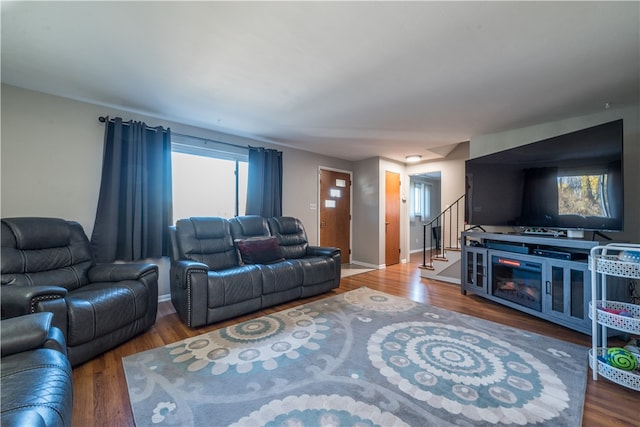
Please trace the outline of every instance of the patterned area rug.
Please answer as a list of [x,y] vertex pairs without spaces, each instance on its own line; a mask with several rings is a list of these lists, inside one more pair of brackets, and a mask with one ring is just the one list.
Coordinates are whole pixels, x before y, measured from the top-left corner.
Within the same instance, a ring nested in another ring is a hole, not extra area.
[[361,288],[155,349],[136,354],[123,359],[136,426],[421,426],[524,425],[575,426],[581,423],[587,372],[587,348],[400,298],[365,288]]

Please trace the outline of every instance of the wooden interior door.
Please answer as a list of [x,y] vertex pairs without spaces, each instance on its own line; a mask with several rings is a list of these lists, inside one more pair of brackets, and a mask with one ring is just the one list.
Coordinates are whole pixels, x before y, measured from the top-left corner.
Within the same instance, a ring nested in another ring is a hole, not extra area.
[[350,232],[351,211],[350,204],[351,178],[349,173],[320,169],[320,245],[337,247],[341,249],[341,255],[342,263],[350,263],[350,243],[351,239]]
[[385,173],[385,264],[388,265],[398,264],[400,261],[400,174],[387,171]]

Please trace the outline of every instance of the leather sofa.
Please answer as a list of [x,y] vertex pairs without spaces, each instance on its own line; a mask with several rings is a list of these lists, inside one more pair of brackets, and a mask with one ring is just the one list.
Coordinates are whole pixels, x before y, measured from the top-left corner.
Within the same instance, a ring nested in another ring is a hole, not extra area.
[[66,356],[66,345],[61,331],[51,325],[53,313],[36,313],[3,320],[0,324],[1,330],[1,356],[0,371],[2,392],[0,399],[0,426],[9,427],[70,426],[72,418],[73,392],[72,383],[72,368]]
[[151,263],[95,263],[90,244],[80,223],[57,218],[22,217],[1,219],[1,265],[2,319],[26,314],[45,311],[53,313],[53,325],[61,330],[66,341],[68,357],[72,366],[76,366],[114,347],[147,330],[155,323],[158,303],[158,266]]
[[340,285],[341,255],[339,248],[313,246],[309,245],[305,229],[297,218],[289,217],[266,218],[250,215],[228,219],[217,217],[195,217],[178,220],[175,226],[170,227],[172,250],[170,276],[171,300],[181,320],[191,328],[200,327],[281,303],[330,291]]

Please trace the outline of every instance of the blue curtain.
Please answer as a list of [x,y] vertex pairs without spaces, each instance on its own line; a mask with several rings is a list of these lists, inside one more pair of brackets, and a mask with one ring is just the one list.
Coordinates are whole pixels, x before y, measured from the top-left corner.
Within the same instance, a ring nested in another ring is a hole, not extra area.
[[161,127],[151,128],[142,122],[123,122],[121,118],[111,120],[107,117],[105,121],[104,153],[101,184],[95,222],[91,242],[95,257],[97,262],[111,262],[115,260],[132,261],[168,255],[168,226],[172,224],[172,210],[171,143],[170,130]]
[[267,217],[282,216],[282,178],[283,174],[282,163],[282,152],[275,150],[262,148],[250,147],[249,151],[247,199],[246,210],[245,215],[258,215]]

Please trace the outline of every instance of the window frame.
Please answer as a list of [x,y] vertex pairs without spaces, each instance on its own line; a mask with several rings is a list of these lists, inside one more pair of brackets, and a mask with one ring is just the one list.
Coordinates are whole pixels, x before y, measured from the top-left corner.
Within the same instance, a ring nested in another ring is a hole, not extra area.
[[[232,144],[187,135],[172,133],[171,138],[171,148],[172,154],[176,153],[204,157],[221,160],[233,161],[235,165],[234,170],[235,181],[234,186],[235,187],[234,216],[239,216],[240,194],[239,186],[240,184],[240,163],[246,163],[248,172],[249,148]],[[174,221],[178,219],[174,217]]]
[[431,197],[431,184],[423,181],[413,181],[412,198],[413,205],[412,208],[412,215],[417,218],[421,218],[423,221],[428,219],[432,216],[430,211],[431,207],[430,199]]

